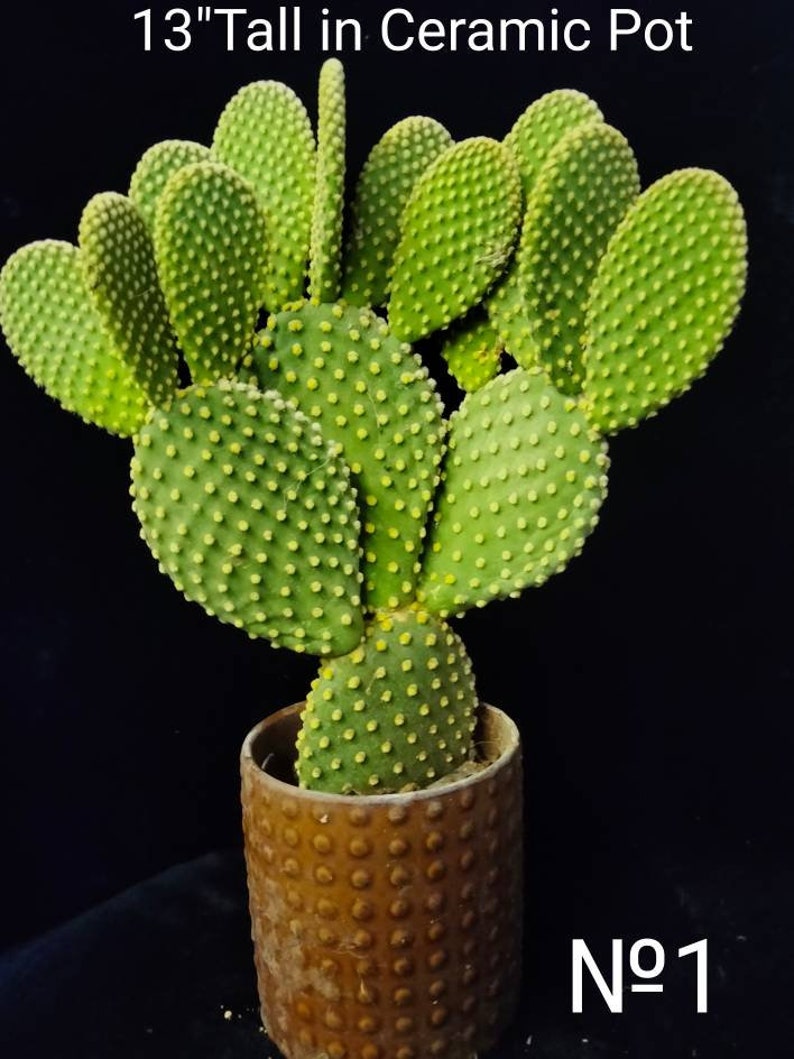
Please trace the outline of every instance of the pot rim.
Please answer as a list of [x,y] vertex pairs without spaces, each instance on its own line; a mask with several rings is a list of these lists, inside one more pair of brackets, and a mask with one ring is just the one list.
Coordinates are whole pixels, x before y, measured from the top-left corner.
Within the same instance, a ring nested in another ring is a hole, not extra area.
[[334,805],[381,806],[398,803],[430,801],[453,794],[471,786],[486,782],[496,773],[507,766],[521,752],[521,739],[517,725],[508,715],[498,708],[486,703],[480,703],[479,727],[497,727],[498,738],[493,737],[477,740],[495,749],[497,756],[480,770],[469,776],[433,787],[403,792],[362,794],[347,794],[319,791],[283,781],[274,776],[254,759],[253,746],[266,729],[287,721],[304,709],[305,700],[279,709],[262,720],[250,730],[243,742],[240,755],[241,769],[251,772],[273,789],[299,798],[304,797]]

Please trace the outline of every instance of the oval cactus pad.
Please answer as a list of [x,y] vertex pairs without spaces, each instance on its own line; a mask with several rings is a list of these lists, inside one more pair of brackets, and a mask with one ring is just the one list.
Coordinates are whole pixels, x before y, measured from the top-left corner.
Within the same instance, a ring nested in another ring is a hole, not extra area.
[[396,253],[389,306],[389,323],[395,335],[410,343],[450,324],[478,302],[507,266],[517,236],[521,210],[521,188],[517,165],[511,153],[496,141],[481,136],[458,143],[442,153],[418,180],[403,216],[402,237]]
[[597,274],[588,315],[584,394],[589,403],[591,419],[603,432],[612,433],[649,416],[692,385],[720,349],[735,320],[745,285],[747,243],[744,216],[735,191],[725,179],[709,170],[687,169],[669,174],[647,189],[628,213],[608,247]]
[[96,304],[116,347],[153,404],[160,405],[169,403],[177,388],[177,349],[166,306],[159,283],[151,236],[142,217],[129,198],[110,192],[95,195],[84,208],[80,223],[79,236],[83,265]]
[[359,601],[359,523],[356,501],[346,464],[314,424],[276,394],[221,379],[215,386],[193,386],[180,395],[168,411],[156,410],[140,432],[132,465],[132,493],[143,536],[161,566],[187,598],[201,603],[207,612],[256,636],[267,637],[277,644],[318,654],[344,654],[353,648],[362,636],[363,622]]
[[442,488],[423,568],[419,599],[430,610],[445,616],[541,584],[581,551],[586,537],[597,523],[599,509],[606,494],[607,446],[588,423],[576,402],[551,386],[542,373],[518,369],[498,377],[466,398],[451,419]]
[[342,793],[384,793],[414,786],[423,787],[470,759],[477,701],[468,655],[459,637],[442,621],[421,610],[408,610],[377,614],[367,626],[365,638],[351,653],[323,664],[307,699],[303,726],[298,741],[298,773],[302,786]]
[[319,424],[325,437],[340,445],[355,481],[364,522],[363,542],[366,601],[369,607],[397,607],[413,597],[427,516],[439,478],[444,423],[440,403],[426,369],[408,347],[393,337],[384,321],[369,310],[330,304],[304,306],[275,315],[260,336],[252,361],[260,388],[275,388]]
[[517,262],[518,274],[528,322],[542,362],[556,387],[566,393],[579,393],[583,380],[582,360],[585,335],[585,316],[594,275],[610,238],[639,192],[639,178],[634,154],[622,133],[600,121],[578,126],[564,136],[549,155],[528,198]]
[[220,117],[213,140],[212,156],[244,177],[252,187],[267,219],[269,253],[265,303],[272,312],[303,296],[308,265],[312,212],[315,192],[316,150],[311,124],[304,105],[292,90],[280,82],[259,81],[242,88],[229,102]]
[[206,382],[232,373],[250,348],[264,297],[267,263],[267,239],[264,215],[249,184],[231,169],[214,161],[185,166],[170,178],[158,204],[154,240],[160,279],[174,327],[194,382]]
[[21,248],[7,261],[0,274],[0,315],[4,332],[10,347],[28,374],[67,410],[77,414],[86,421],[123,436],[133,434],[146,417],[149,407],[148,397],[114,345],[103,320],[92,299],[80,251],[69,243],[46,239]]

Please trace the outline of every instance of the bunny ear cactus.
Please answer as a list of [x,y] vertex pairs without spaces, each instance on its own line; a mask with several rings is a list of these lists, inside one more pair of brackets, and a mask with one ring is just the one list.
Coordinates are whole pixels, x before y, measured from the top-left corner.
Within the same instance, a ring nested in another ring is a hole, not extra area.
[[[105,192],[89,201],[80,224],[79,247],[46,239],[15,252],[0,273],[0,316],[9,345],[29,374],[66,408],[112,432],[134,437],[131,492],[142,535],[160,566],[189,600],[253,637],[320,657],[297,746],[297,775],[304,787],[355,794],[423,787],[471,765],[477,705],[471,662],[448,618],[543,583],[581,551],[607,494],[608,436],[654,413],[703,373],[733,325],[745,283],[746,234],[737,195],[720,175],[695,168],[672,173],[640,194],[636,163],[627,142],[584,94],[568,90],[549,93],[528,108],[502,143],[482,136],[457,142],[431,117],[409,117],[389,130],[373,149],[357,182],[347,239],[343,238],[346,130],[344,72],[334,59],[321,70],[316,140],[306,108],[288,87],[268,80],[244,87],[224,109],[210,146],[169,140],[146,151],[132,177],[129,197]],[[435,344],[467,395],[447,419],[425,365],[408,343]],[[504,352],[518,363],[501,374]]]

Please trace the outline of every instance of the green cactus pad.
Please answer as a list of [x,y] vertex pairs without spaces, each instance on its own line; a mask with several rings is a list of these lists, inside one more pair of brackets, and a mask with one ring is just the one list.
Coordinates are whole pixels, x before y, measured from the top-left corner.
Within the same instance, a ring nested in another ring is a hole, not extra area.
[[252,362],[260,389],[275,388],[320,425],[325,437],[341,446],[357,486],[364,524],[363,544],[366,600],[368,607],[397,607],[413,596],[427,516],[439,477],[443,432],[442,407],[426,370],[410,349],[391,336],[385,323],[368,310],[330,305],[308,305],[273,316],[259,338]]
[[301,785],[336,793],[382,793],[425,786],[471,759],[477,701],[469,660],[460,638],[443,622],[422,611],[408,610],[378,615],[367,626],[365,638],[350,654],[323,664],[309,694],[298,742],[298,774]]
[[134,434],[146,416],[150,405],[147,396],[114,346],[103,321],[91,298],[79,250],[66,242],[46,240],[27,245],[13,254],[0,272],[0,318],[9,346],[29,375],[67,410],[76,413],[86,421],[123,436]]
[[188,599],[199,602],[209,614],[281,646],[324,655],[347,653],[359,642],[364,628],[359,601],[359,525],[356,501],[347,466],[334,445],[326,442],[317,426],[275,394],[223,379],[209,387],[194,386],[183,392],[168,411],[155,410],[138,435],[132,467],[132,493],[143,536],[161,567]]
[[154,227],[157,204],[168,180],[172,174],[190,164],[209,160],[211,156],[209,148],[192,141],[176,140],[167,140],[154,145],[145,152],[138,164],[131,179],[129,196],[151,231]]
[[414,341],[450,324],[478,302],[507,266],[517,236],[521,207],[521,188],[517,166],[510,151],[495,141],[484,137],[465,140],[443,152],[418,180],[404,213],[402,235],[395,257],[388,317],[394,334],[406,341]]
[[115,346],[154,405],[167,404],[178,387],[178,355],[164,299],[159,283],[151,238],[145,223],[132,202],[122,195],[107,192],[93,196],[83,211],[79,228],[79,239],[83,265],[93,297]]
[[589,343],[585,355],[586,376],[584,390],[593,424],[610,434],[649,416],[685,390],[700,376],[720,349],[735,320],[745,285],[747,244],[744,217],[734,188],[717,173],[699,169],[686,169],[669,174],[650,187],[630,210],[608,247],[595,280],[587,323]]
[[440,123],[428,117],[414,116],[402,120],[388,130],[372,150],[358,180],[352,210],[352,228],[346,251],[343,297],[353,305],[380,306],[387,301],[394,256],[400,238],[402,213],[418,178],[441,153],[452,144],[452,137]]
[[537,366],[540,362],[539,350],[532,333],[527,316],[523,293],[519,280],[517,264],[514,258],[504,275],[489,294],[485,302],[485,306],[492,326],[498,337],[502,349],[514,357],[518,364],[527,369]]
[[265,303],[273,312],[304,296],[309,254],[316,173],[316,149],[310,120],[303,104],[291,89],[279,82],[263,81],[247,85],[236,94],[224,109],[215,132],[212,149],[213,157],[235,169],[252,187],[267,218],[269,262]]
[[519,282],[523,292],[528,322],[542,362],[555,386],[565,393],[580,393],[584,374],[582,365],[586,312],[592,281],[609,239],[639,192],[639,177],[633,152],[622,134],[605,123],[595,122],[579,126],[567,133],[551,151],[528,198],[521,241],[517,256]]
[[606,493],[607,447],[587,421],[574,399],[558,393],[539,370],[530,373],[520,368],[498,377],[476,393],[468,395],[451,419],[443,486],[426,555],[418,598],[427,609],[444,616],[539,585],[581,551],[586,537],[597,523],[598,511]]
[[482,387],[500,371],[502,344],[488,317],[475,310],[453,325],[443,337],[444,341],[441,350],[451,374],[463,390],[472,392]]
[[250,186],[231,169],[213,161],[186,166],[169,179],[158,206],[154,235],[158,269],[170,316],[194,382],[205,382],[232,373],[252,344],[260,308],[264,299],[267,255],[267,240],[264,217]]
[[341,278],[341,262],[345,184],[346,117],[344,69],[338,59],[328,59],[323,65],[320,73],[318,111],[317,175],[311,231],[309,286],[310,297],[319,302],[333,302],[339,297]]
[[504,140],[504,145],[513,152],[517,160],[525,193],[530,194],[550,152],[567,132],[579,125],[599,120],[603,117],[600,109],[594,101],[579,91],[568,89],[559,89],[546,94],[531,104],[518,119]]
[[[600,120],[601,112],[597,105],[583,93],[573,90],[563,89],[548,93],[531,104],[519,118],[503,141],[517,161],[525,196],[529,196],[550,153],[570,130],[584,123]],[[539,350],[526,314],[522,290],[518,277],[518,261],[516,254],[502,278],[489,295],[486,303],[491,320],[499,335],[504,347],[522,367],[531,368],[540,363]]]

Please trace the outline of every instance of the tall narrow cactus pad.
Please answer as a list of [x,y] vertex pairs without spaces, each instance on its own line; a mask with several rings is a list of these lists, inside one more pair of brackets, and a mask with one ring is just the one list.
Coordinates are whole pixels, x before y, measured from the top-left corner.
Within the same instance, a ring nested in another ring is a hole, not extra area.
[[29,375],[66,409],[115,434],[130,435],[137,430],[148,412],[148,398],[117,350],[91,297],[79,249],[64,242],[48,240],[26,245],[11,256],[0,273],[0,317],[9,346]]
[[151,237],[143,219],[130,199],[115,193],[101,193],[92,198],[83,211],[79,229],[79,240],[85,272],[95,301],[115,345],[154,406],[169,403],[177,388],[177,351],[164,299],[159,283]]
[[159,274],[171,318],[194,382],[204,382],[233,373],[252,343],[260,308],[264,299],[267,258],[265,220],[250,185],[232,170],[217,162],[197,163],[177,171],[168,182],[158,205],[154,237]]
[[428,117],[414,116],[402,120],[388,130],[372,150],[358,180],[352,210],[352,227],[345,255],[343,297],[352,304],[374,306],[384,305],[388,296],[394,256],[400,237],[402,214],[417,180],[435,159],[452,144],[452,137],[440,123]]
[[207,612],[256,636],[268,637],[276,644],[323,655],[348,653],[359,641],[364,627],[359,600],[359,526],[355,496],[346,464],[313,423],[277,395],[223,379],[213,386],[189,388],[168,411],[156,410],[139,434],[132,466],[132,492],[143,535],[161,566],[187,598],[201,603]]
[[341,281],[341,261],[345,184],[346,116],[344,69],[338,59],[329,59],[322,65],[319,86],[317,164],[316,185],[311,232],[309,291],[311,298],[319,302],[333,302],[339,297]]
[[585,317],[592,280],[610,237],[639,192],[639,178],[634,154],[622,134],[607,124],[596,122],[579,126],[567,133],[550,153],[527,200],[522,236],[517,258],[518,275],[530,329],[538,347],[540,358],[556,387],[566,393],[579,393],[583,382],[582,356],[585,337]]
[[302,786],[339,793],[384,793],[410,787],[424,787],[470,759],[477,701],[471,673],[471,665],[460,638],[443,622],[422,611],[407,610],[377,615],[367,627],[364,641],[348,655],[322,664],[307,701],[303,726],[298,739],[298,775]]
[[474,391],[481,388],[497,374],[500,368],[502,347],[499,336],[486,315],[473,309],[466,317],[452,325],[448,332],[444,333],[441,351],[451,375],[464,391]]
[[589,403],[591,420],[604,432],[613,433],[652,414],[686,389],[700,376],[721,347],[735,320],[744,288],[746,271],[746,231],[742,210],[733,187],[717,173],[699,169],[687,169],[668,174],[647,190],[633,207],[611,241],[596,277],[587,322],[589,344],[586,351],[584,395]]
[[320,424],[325,438],[340,444],[357,486],[364,525],[365,586],[367,606],[396,608],[413,596],[428,511],[438,482],[443,426],[440,402],[425,368],[411,350],[391,336],[385,323],[368,310],[311,304],[272,317],[253,357],[258,385],[263,389],[274,388]]
[[468,395],[451,420],[443,488],[425,561],[418,599],[430,610],[444,616],[539,585],[581,551],[586,537],[597,522],[598,511],[606,493],[607,447],[586,420],[574,399],[560,394],[538,369],[533,373],[518,369],[498,377],[476,393]]
[[[574,90],[562,89],[548,93],[532,103],[518,119],[503,141],[505,146],[513,153],[518,165],[525,198],[531,194],[537,179],[551,151],[570,130],[582,124],[600,120],[601,112],[597,105],[583,93]],[[526,313],[522,291],[518,278],[518,262],[515,256],[487,299],[488,312],[506,351],[512,355],[522,367],[531,368],[539,362],[539,353]]]
[[247,85],[234,96],[222,113],[213,139],[212,156],[234,169],[250,183],[267,219],[269,259],[265,303],[273,312],[304,296],[309,255],[316,172],[316,150],[311,124],[304,105],[290,88],[278,82],[264,81]]
[[518,163],[525,194],[530,194],[549,154],[566,133],[582,124],[600,120],[602,116],[600,109],[594,101],[579,91],[568,89],[560,89],[548,93],[532,103],[517,120],[503,142],[514,154]]
[[147,150],[141,158],[131,178],[129,196],[151,231],[154,227],[157,204],[169,178],[178,170],[188,165],[209,160],[211,156],[209,148],[192,141],[176,140],[167,140],[156,144]]
[[396,252],[389,307],[389,322],[395,335],[411,342],[451,323],[475,305],[504,270],[510,257],[517,235],[521,209],[521,189],[517,166],[510,152],[498,142],[482,137],[465,140],[442,153],[417,182],[404,214],[402,237]]

